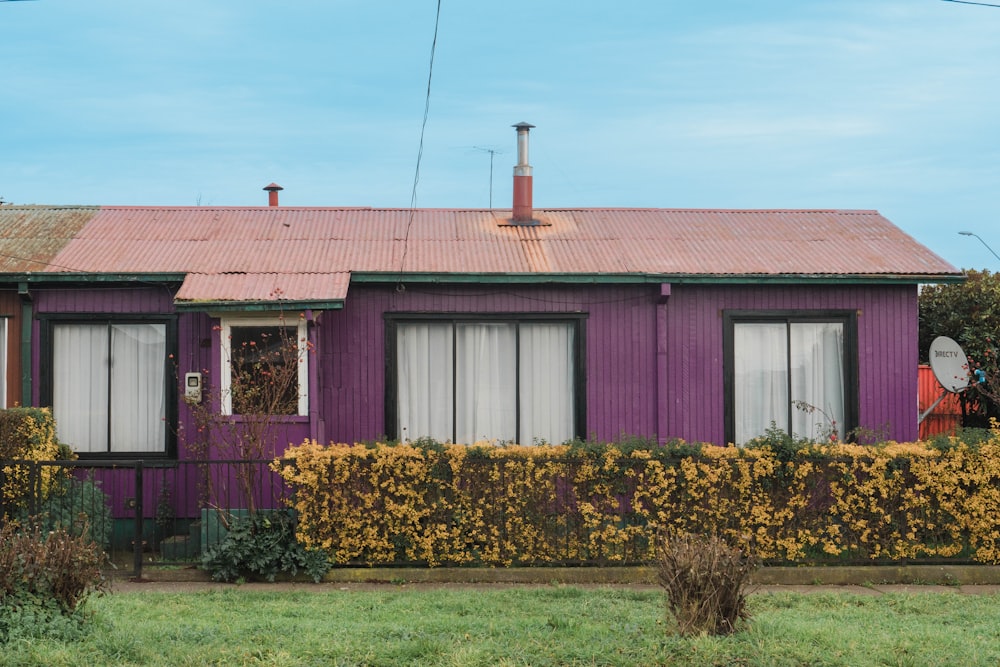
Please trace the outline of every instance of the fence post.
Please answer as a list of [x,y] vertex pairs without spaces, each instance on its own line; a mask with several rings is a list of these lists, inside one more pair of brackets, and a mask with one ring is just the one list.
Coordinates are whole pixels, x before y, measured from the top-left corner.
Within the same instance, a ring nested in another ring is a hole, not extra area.
[[40,464],[36,461],[30,460],[28,470],[28,512],[29,522],[37,525],[37,515],[41,506],[42,482],[41,484]]
[[142,575],[143,529],[143,462],[140,460],[135,462],[135,512],[134,529],[133,552],[133,576],[137,579],[141,579]]

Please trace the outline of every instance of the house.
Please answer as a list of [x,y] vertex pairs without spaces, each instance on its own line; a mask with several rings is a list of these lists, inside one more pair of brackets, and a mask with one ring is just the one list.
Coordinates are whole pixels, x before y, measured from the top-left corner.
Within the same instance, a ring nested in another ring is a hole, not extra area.
[[863,427],[903,442],[917,438],[917,284],[961,280],[960,272],[872,210],[535,209],[527,153],[529,124],[517,124],[518,152],[512,209],[379,209],[360,207],[283,207],[278,202],[279,185],[268,185],[269,205],[236,207],[114,206],[0,206],[0,308],[6,404],[53,405],[61,438],[86,458],[184,459],[194,457],[183,435],[196,429],[186,392],[196,401],[217,394],[221,413],[233,410],[225,395],[231,376],[229,345],[265,333],[290,332],[304,349],[296,406],[274,424],[274,451],[301,440],[352,442],[377,438],[557,442],[580,436],[612,441],[626,435],[739,444],[775,426],[805,437]]

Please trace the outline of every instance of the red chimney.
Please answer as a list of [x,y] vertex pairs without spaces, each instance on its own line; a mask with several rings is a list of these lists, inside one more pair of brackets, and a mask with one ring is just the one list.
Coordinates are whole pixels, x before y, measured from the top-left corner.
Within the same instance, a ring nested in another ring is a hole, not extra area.
[[525,122],[521,122],[513,126],[517,131],[517,139],[518,161],[514,168],[513,191],[513,221],[519,223],[533,222],[532,188],[532,168],[528,163],[528,138],[529,130],[535,126]]
[[275,183],[272,183],[262,189],[268,192],[268,207],[278,207],[278,192],[284,189]]

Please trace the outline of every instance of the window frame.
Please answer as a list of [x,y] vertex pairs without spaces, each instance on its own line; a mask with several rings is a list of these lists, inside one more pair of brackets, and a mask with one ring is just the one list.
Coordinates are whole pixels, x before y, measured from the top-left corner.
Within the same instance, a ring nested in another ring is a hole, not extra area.
[[[573,349],[571,353],[574,369],[572,393],[573,417],[573,438],[581,438],[586,431],[586,324],[589,314],[584,312],[572,313],[420,313],[395,312],[383,314],[385,326],[385,384],[384,389],[385,431],[389,439],[399,439],[398,408],[398,380],[397,336],[399,324],[437,324],[464,325],[480,323],[487,324],[512,324],[565,323],[573,328]],[[520,433],[520,411],[518,407],[514,428],[516,434]],[[519,364],[515,364],[515,376],[519,387],[520,375]],[[515,405],[519,405],[520,393],[519,389],[515,397]],[[452,441],[456,435],[453,424]]]
[[[177,317],[170,314],[97,313],[91,314],[67,313],[63,314],[43,314],[38,317],[40,325],[40,343],[44,370],[42,374],[39,389],[40,404],[52,408],[55,376],[54,359],[54,326],[59,325],[73,325],[90,326],[101,323],[109,328],[115,325],[142,324],[162,324],[165,328],[165,345],[163,365],[164,397],[164,450],[155,452],[130,450],[99,452],[76,451],[77,455],[82,459],[111,460],[127,458],[136,458],[149,460],[174,459],[177,454],[177,440],[176,435],[178,390],[176,381],[176,369],[171,362],[177,358]],[[108,437],[109,447],[111,442],[109,430]]]
[[231,355],[231,331],[233,327],[283,327],[295,329],[299,360],[297,372],[298,384],[298,399],[297,412],[293,414],[283,414],[271,415],[276,418],[295,420],[309,417],[309,382],[308,327],[305,317],[299,317],[297,313],[293,319],[286,316],[271,315],[267,316],[252,316],[244,315],[220,318],[220,407],[221,415],[239,418],[243,415],[233,414],[231,386],[232,382]]
[[[844,423],[837,426],[840,437],[845,438],[857,427],[859,410],[858,355],[857,310],[831,309],[818,310],[796,309],[767,311],[755,310],[723,310],[724,389],[725,438],[727,443],[735,443],[736,430],[735,332],[735,325],[747,323],[782,323],[786,326],[797,323],[842,323],[843,330]],[[791,429],[791,414],[794,409],[792,396],[789,392],[789,422],[779,426],[788,434]]]

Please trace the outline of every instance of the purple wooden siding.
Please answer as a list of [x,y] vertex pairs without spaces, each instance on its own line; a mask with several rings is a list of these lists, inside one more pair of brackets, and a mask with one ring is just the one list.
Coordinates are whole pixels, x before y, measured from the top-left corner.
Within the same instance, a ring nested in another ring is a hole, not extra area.
[[881,432],[895,440],[908,441],[917,438],[915,398],[917,390],[917,291],[915,286],[828,286],[710,287],[674,285],[666,306],[668,359],[667,398],[663,403],[666,430],[660,430],[661,436],[724,443],[723,310],[856,310],[858,314],[858,357],[859,426]]
[[384,312],[587,312],[586,335],[587,436],[610,440],[625,435],[654,436],[721,443],[725,441],[723,310],[858,310],[859,425],[876,430],[886,430],[889,437],[904,441],[916,438],[916,386],[917,294],[914,286],[867,287],[863,286],[715,286],[675,285],[660,305],[660,286],[510,287],[412,287],[400,294],[391,289],[354,285],[343,311],[323,313],[318,329],[320,413],[325,416],[325,431],[317,435],[321,441],[351,442],[361,439],[374,439],[384,434]]
[[38,289],[32,292],[37,314],[54,313],[127,313],[146,314],[173,313],[173,294],[165,288],[138,287],[132,288],[102,287],[97,286],[92,289]]
[[471,313],[590,313],[586,322],[587,406],[587,434],[609,440],[624,434],[654,434],[656,421],[656,323],[654,306],[659,293],[659,285],[637,287],[593,286],[556,288],[525,286],[440,287],[411,285],[401,294],[391,287],[352,286],[343,310],[323,313],[318,326],[320,411],[326,418],[324,441],[349,442],[377,438],[385,433],[384,395],[385,385],[384,312]]
[[[173,312],[172,294],[166,289],[138,287],[134,288],[98,287],[92,289],[62,289],[40,288],[32,291],[35,316],[53,313],[66,314],[78,314],[84,317],[93,314],[168,314]],[[39,405],[40,401],[41,353],[38,343],[40,336],[40,325],[37,317],[32,326],[32,376],[35,380],[32,386],[32,405]]]
[[[221,320],[202,313],[181,313],[178,324],[178,346],[177,363],[178,395],[183,397],[183,379],[186,372],[201,372],[203,381],[203,405],[219,411],[219,379],[223,370],[220,343],[220,330]],[[305,417],[283,417],[275,419],[265,447],[264,457],[269,458],[281,455],[289,444],[299,444],[311,434],[309,419]],[[192,459],[204,457],[196,445],[211,435],[199,431],[191,407],[180,400],[179,407],[179,425],[177,441],[179,459]],[[211,458],[220,459],[242,458],[239,453],[223,446],[217,446],[210,454]],[[323,371],[313,368],[310,375]],[[240,422],[237,416],[234,423]]]
[[[310,355],[310,417],[284,421],[275,433],[274,454],[310,436],[322,442],[353,442],[385,436],[385,312],[457,313],[585,313],[587,436],[609,441],[629,435],[724,443],[725,437],[723,318],[724,310],[852,310],[858,313],[859,424],[899,440],[916,439],[917,353],[917,295],[916,286],[708,286],[673,284],[663,297],[659,285],[505,286],[411,285],[402,293],[391,286],[354,284],[343,309],[318,313],[309,330],[316,352]],[[172,313],[171,297],[164,289],[98,290],[39,290],[35,295],[36,312],[107,313]],[[205,396],[214,394],[220,372],[219,320],[200,313],[181,313],[178,318],[177,382],[189,371],[205,372]],[[194,457],[188,446],[195,428],[188,407],[180,404],[178,452],[183,459]],[[34,377],[39,376],[39,351],[34,345]]]

